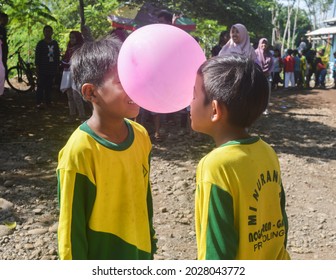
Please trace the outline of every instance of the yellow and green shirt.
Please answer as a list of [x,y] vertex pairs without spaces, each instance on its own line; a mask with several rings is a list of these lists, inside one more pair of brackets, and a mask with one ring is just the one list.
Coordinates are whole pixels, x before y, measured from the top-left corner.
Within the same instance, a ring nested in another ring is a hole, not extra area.
[[150,155],[152,146],[147,132],[144,127],[132,121],[125,119],[129,133],[128,137],[122,144],[115,144],[100,137],[91,130],[89,126],[85,123],[75,130],[64,147],[59,154],[57,171],[60,212],[58,234],[59,259],[153,259],[156,248],[155,232],[153,228],[153,208],[149,177],[150,165]]
[[197,168],[196,179],[197,187],[195,201],[195,219],[198,259],[202,260],[207,259],[268,259],[273,260],[290,258],[286,248],[288,226],[285,208],[285,196],[281,180],[280,168],[277,156],[273,149],[258,137],[253,137],[243,140],[231,141],[217,148],[201,159]]

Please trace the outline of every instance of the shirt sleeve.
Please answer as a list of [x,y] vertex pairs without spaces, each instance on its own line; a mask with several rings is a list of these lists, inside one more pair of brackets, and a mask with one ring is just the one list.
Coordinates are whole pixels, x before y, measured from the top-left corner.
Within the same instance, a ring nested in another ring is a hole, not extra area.
[[214,260],[225,259],[230,260],[235,259],[238,249],[238,234],[234,225],[234,221],[233,200],[230,194],[221,188],[209,182],[200,182],[197,189],[196,197],[196,220],[198,220],[198,230],[199,235],[197,239],[198,243],[198,259]]
[[88,245],[86,233],[87,231],[87,226],[93,207],[96,189],[86,176],[79,174],[71,170],[61,169],[57,171],[58,187],[58,195],[60,211],[58,233],[58,242],[59,258],[63,260],[70,259],[88,259]]

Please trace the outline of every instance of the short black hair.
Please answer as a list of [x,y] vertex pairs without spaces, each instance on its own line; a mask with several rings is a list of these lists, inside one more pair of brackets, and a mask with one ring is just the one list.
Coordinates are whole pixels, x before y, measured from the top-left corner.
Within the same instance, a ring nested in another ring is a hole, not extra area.
[[226,106],[229,116],[229,122],[233,125],[244,128],[250,127],[260,116],[267,108],[269,97],[269,87],[268,82],[259,65],[249,58],[237,55],[228,55],[226,56],[219,56],[211,58],[202,64],[198,70],[198,74],[203,77],[204,85],[204,89],[206,96],[205,105],[210,103],[213,100],[217,100],[222,106]]
[[82,86],[86,83],[90,83],[98,87],[102,85],[104,81],[106,73],[113,69],[117,67],[117,60],[121,45],[121,41],[117,37],[109,35],[100,39],[96,41],[85,42],[80,48],[75,51],[71,59],[71,67],[70,67],[76,90],[81,93]]
[[53,32],[53,30],[52,26],[48,25],[45,25],[43,29],[43,31],[47,29],[51,29]]
[[160,18],[164,18],[166,22],[171,23],[172,23],[173,18],[173,14],[166,10],[161,10],[158,15],[157,17]]
[[223,44],[221,43],[225,42],[225,38],[226,36],[228,40],[229,39],[230,33],[228,30],[225,30],[221,32],[219,38],[219,44]]
[[0,12],[0,18],[4,18],[8,20],[8,14],[4,13],[5,12]]

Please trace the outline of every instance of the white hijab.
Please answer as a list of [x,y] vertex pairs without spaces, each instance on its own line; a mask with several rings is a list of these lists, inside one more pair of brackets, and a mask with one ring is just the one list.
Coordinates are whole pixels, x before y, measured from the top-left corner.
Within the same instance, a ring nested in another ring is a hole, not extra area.
[[219,53],[219,56],[222,56],[230,54],[237,54],[245,56],[250,58],[256,61],[256,56],[254,48],[251,46],[250,42],[250,38],[248,34],[248,32],[245,26],[241,24],[237,23],[239,24],[236,24],[231,27],[230,34],[232,33],[232,29],[235,28],[238,30],[241,42],[237,44],[233,42],[232,37],[223,47]]

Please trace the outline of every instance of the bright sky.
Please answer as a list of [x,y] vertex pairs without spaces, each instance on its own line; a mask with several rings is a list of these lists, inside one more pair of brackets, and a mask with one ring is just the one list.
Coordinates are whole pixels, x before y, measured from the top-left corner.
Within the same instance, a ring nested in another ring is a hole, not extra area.
[[[329,10],[329,15],[328,13],[327,19],[331,18],[336,17],[335,10],[336,0],[334,0],[332,5],[331,6]],[[300,1],[299,4],[300,8],[305,9],[307,8],[306,4],[304,0],[296,0],[296,2],[295,6],[297,5],[298,1]],[[276,0],[280,3],[285,5],[292,4],[293,2],[293,0]]]

